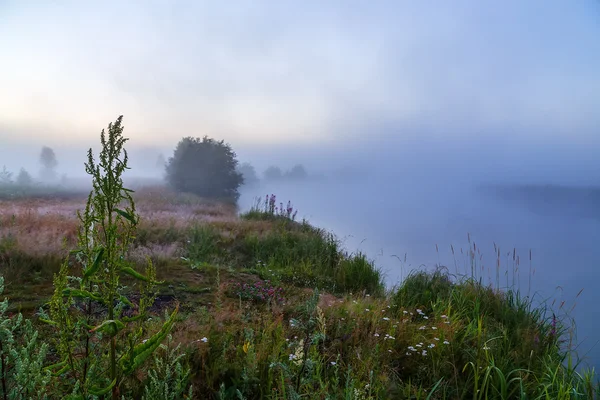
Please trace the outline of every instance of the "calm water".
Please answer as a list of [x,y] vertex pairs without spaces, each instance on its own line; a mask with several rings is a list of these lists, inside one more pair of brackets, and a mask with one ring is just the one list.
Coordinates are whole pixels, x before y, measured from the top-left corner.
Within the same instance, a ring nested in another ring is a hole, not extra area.
[[[447,266],[451,272],[470,273],[467,259],[459,252],[468,248],[467,233],[480,250],[478,275],[496,281],[494,242],[500,247],[502,256],[502,269],[513,271],[512,254],[514,248],[520,257],[518,285],[524,294],[528,293],[531,278],[531,293],[537,293],[538,298],[555,298],[575,307],[571,314],[576,320],[580,357],[585,355],[588,363],[600,368],[600,345],[594,346],[600,338],[596,334],[600,325],[600,289],[600,204],[585,196],[569,192],[533,194],[526,192],[504,193],[478,190],[466,183],[458,185],[434,184],[427,186],[397,181],[391,186],[389,180],[370,179],[360,183],[336,184],[325,183],[265,185],[259,188],[244,191],[240,203],[243,209],[249,208],[257,196],[273,193],[285,204],[289,198],[298,211],[299,218],[305,217],[314,224],[333,231],[343,240],[349,251],[363,250],[385,271],[389,285],[397,283],[413,268],[433,268],[438,264]],[[458,255],[453,256],[450,248],[452,244]],[[502,275],[501,286],[506,284],[506,277]],[[577,293],[582,289],[581,295],[576,299]],[[531,249],[531,264],[528,256]]]

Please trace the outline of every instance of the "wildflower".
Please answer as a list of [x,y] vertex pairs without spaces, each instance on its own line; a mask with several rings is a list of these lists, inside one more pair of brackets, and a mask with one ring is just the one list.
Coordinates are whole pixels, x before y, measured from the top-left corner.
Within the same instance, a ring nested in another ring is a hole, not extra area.
[[445,324],[450,324],[450,321],[446,320],[448,321],[444,321]]
[[250,342],[248,341],[247,340],[243,346],[243,350],[245,354],[246,353],[247,354],[249,350],[250,346]]
[[434,326],[433,325],[432,330],[437,330],[438,328]]
[[427,355],[427,351],[425,350],[423,350],[421,354],[423,355],[421,356],[426,356]]
[[447,315],[446,316],[445,314],[440,317],[444,319],[447,318],[448,318]]
[[380,335],[377,333],[374,334],[375,337],[379,337]]
[[202,339],[199,340],[205,343],[209,340],[205,337],[204,336]]
[[421,330],[425,330],[426,328],[426,326],[422,326],[418,329]]
[[450,342],[446,340],[445,341],[444,339],[443,344],[446,345],[450,344]]
[[289,361],[291,361],[297,358],[298,357],[294,354],[289,354]]
[[366,307],[365,312],[369,312],[371,310],[367,308]]
[[484,345],[483,350],[488,351],[486,350],[491,350],[489,349],[491,348],[486,345]]
[[370,294],[366,294],[366,297],[370,297]]
[[437,341],[441,340],[437,337],[434,337],[435,342],[436,341]]
[[429,348],[433,348],[436,346],[434,345],[436,344],[432,343],[427,347]]
[[383,320],[386,321],[390,321],[390,318],[386,317],[384,317]]
[[429,320],[429,317],[424,315],[423,314],[423,318],[427,320],[428,318]]
[[421,348],[422,346],[422,344],[418,344],[415,346]]
[[392,350],[390,349],[387,351],[390,353],[392,353]]
[[409,356],[412,354],[408,352],[407,351],[406,355]]
[[423,314],[423,313],[421,309],[418,309],[416,310],[418,314]]
[[418,350],[414,347],[412,346],[411,345],[410,347],[409,345],[408,350],[415,352]]
[[330,363],[333,367],[334,365],[335,367],[336,363],[335,361],[331,361]]
[[405,310],[403,310],[403,314],[407,314],[409,313]]

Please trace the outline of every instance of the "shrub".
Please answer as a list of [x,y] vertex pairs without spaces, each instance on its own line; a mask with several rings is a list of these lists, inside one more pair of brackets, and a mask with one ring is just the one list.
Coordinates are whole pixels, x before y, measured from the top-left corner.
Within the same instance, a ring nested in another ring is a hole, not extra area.
[[283,174],[280,168],[275,166],[270,166],[265,170],[264,174],[264,178],[269,181],[277,181],[282,179],[283,178]]
[[237,200],[239,196],[239,188],[243,182],[243,177],[237,170],[237,163],[236,154],[232,149],[229,144],[206,137],[201,139],[189,137],[184,138],[178,143],[173,155],[169,160],[166,167],[166,175],[167,181],[176,191],[190,193],[206,198],[229,199]]
[[238,171],[242,176],[244,181],[244,185],[249,186],[256,186],[259,182],[255,169],[251,164],[246,162],[239,166]]
[[32,185],[33,181],[33,180],[30,174],[23,168],[22,167],[16,179],[16,183],[21,186],[28,186]]

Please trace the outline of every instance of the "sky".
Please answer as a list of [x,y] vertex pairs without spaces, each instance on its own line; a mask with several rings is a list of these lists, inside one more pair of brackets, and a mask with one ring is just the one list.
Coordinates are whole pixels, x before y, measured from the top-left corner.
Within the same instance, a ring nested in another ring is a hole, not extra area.
[[[558,159],[567,169],[598,168],[593,159],[600,149],[600,74],[600,2],[595,0],[419,1],[400,0],[262,1],[242,0],[229,2],[185,1],[0,1],[0,149],[30,149],[32,141],[67,149],[96,143],[99,131],[122,113],[132,147],[171,149],[182,136],[209,136],[229,141],[243,158],[253,158],[257,164],[287,160],[317,162],[325,158],[344,164],[356,159],[368,160],[372,151],[382,152],[388,161],[405,148],[424,156],[489,160],[495,157],[501,165],[533,157],[532,168],[541,163],[547,168]],[[0,151],[0,155],[11,161],[17,152]]]

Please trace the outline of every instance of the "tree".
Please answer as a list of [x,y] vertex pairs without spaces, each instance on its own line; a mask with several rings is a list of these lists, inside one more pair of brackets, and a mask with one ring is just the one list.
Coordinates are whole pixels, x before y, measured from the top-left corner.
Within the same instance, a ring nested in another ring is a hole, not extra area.
[[166,161],[164,156],[162,153],[158,155],[156,161],[156,167],[162,170],[164,170],[164,169],[166,165]]
[[286,172],[286,178],[292,179],[295,180],[301,180],[306,179],[308,175],[304,167],[300,164],[296,165],[290,170]]
[[242,176],[244,180],[244,184],[248,186],[253,186],[257,184],[258,184],[259,180],[256,174],[256,172],[254,168],[250,163],[246,162],[246,163],[241,164],[238,169],[238,171]]
[[13,173],[9,171],[6,167],[7,166],[3,166],[2,170],[0,172],[0,185],[8,185],[13,183],[12,177]]
[[239,188],[243,183],[243,176],[238,172],[236,154],[229,144],[204,136],[202,139],[198,138],[186,137],[179,142],[174,151],[173,157],[169,158],[166,168],[166,178],[169,185],[179,192],[193,193],[202,197],[238,200],[239,196]]
[[22,167],[16,179],[17,184],[21,186],[28,186],[32,185],[33,181],[33,180],[31,176],[28,171],[27,171],[23,168]]
[[58,164],[54,150],[50,147],[44,146],[40,154],[40,162],[42,166],[41,177],[45,180],[54,180],[56,177],[56,168]]
[[265,179],[268,180],[272,181],[281,180],[283,176],[283,174],[280,168],[275,166],[270,166],[265,170],[264,175]]

